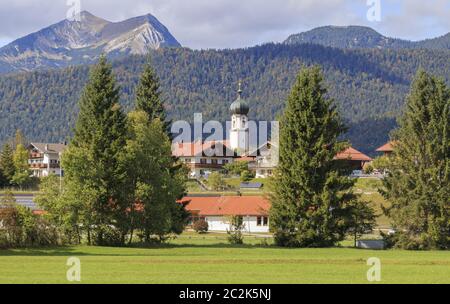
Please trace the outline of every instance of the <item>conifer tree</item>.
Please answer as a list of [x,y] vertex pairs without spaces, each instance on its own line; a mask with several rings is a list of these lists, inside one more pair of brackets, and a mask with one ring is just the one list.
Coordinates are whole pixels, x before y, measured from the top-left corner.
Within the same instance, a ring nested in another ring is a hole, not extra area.
[[2,171],[2,174],[5,180],[5,186],[8,186],[12,184],[12,180],[15,174],[15,168],[13,156],[13,151],[10,144],[6,143],[3,147],[3,149],[0,156],[0,171]]
[[393,133],[394,149],[394,155],[388,163],[388,176],[384,181],[385,188],[382,192],[392,206],[384,211],[390,218],[397,233],[394,239],[397,247],[408,249],[448,249],[450,242],[450,220],[449,216],[450,204],[450,90],[442,79],[438,79],[421,70],[417,74],[413,83],[411,91],[407,99],[405,112],[399,123],[399,128]]
[[271,197],[272,204],[271,213],[271,225],[275,235],[276,243],[281,246],[292,247],[318,247],[331,246],[343,239],[347,230],[345,220],[348,216],[346,212],[346,204],[355,199],[355,195],[350,191],[354,183],[348,176],[351,171],[341,163],[334,161],[335,156],[349,145],[338,140],[345,130],[333,101],[327,97],[327,91],[323,85],[323,77],[319,67],[302,69],[288,99],[286,109],[280,123],[280,158],[279,165],[272,184],[274,188]]
[[0,189],[5,187],[6,185],[7,187],[7,182],[6,178],[3,173],[1,169],[1,163],[0,165]]
[[165,121],[167,118],[162,99],[162,92],[161,94],[159,79],[151,64],[150,58],[148,62],[145,66],[141,76],[139,84],[136,90],[136,103],[135,107],[137,111],[144,111],[148,116],[150,122],[157,118],[166,124],[167,130],[168,130],[169,123]]
[[63,164],[66,174],[65,178],[67,193],[72,193],[72,200],[82,205],[86,216],[85,220],[97,227],[94,236],[95,243],[101,245],[123,242],[126,231],[109,231],[114,222],[120,230],[120,220],[125,212],[124,201],[124,192],[125,168],[121,161],[123,149],[126,143],[126,117],[119,104],[119,89],[114,78],[111,66],[102,55],[97,65],[93,67],[87,84],[80,100],[80,111],[73,140],[63,158]]

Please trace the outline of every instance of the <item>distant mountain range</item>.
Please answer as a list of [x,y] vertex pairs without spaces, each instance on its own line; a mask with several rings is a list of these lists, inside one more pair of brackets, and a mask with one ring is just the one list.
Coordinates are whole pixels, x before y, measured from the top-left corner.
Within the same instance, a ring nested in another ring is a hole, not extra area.
[[130,54],[137,55],[145,54],[151,49],[157,49],[163,47],[181,47],[180,43],[174,38],[167,28],[151,15],[137,17],[120,22],[111,22],[95,16],[84,10],[76,21],[65,20],[19,39],[7,45],[0,49],[0,73],[16,71],[28,71],[37,69],[54,68],[91,62],[97,59],[100,54],[104,53],[111,57]]
[[[95,61],[101,53],[105,53],[110,59],[128,55],[140,55],[147,54],[149,50],[154,50],[164,47],[181,47],[181,45],[163,24],[155,17],[149,14],[119,22],[111,22],[95,16],[84,10],[79,17],[79,21],[64,20],[34,33],[28,35],[0,48],[0,73],[6,73],[20,71],[29,71],[41,69],[58,68],[81,64],[89,64]],[[421,49],[450,50],[450,33],[440,37],[416,42],[386,37],[368,27],[358,26],[324,26],[299,34],[292,35],[283,43],[288,45],[301,44],[312,44],[343,49]]]
[[326,26],[314,29],[310,31],[290,36],[284,43],[287,44],[316,44],[324,46],[345,49],[359,49],[366,48],[389,49],[425,49],[450,50],[450,33],[440,37],[416,42],[405,40],[386,37],[377,32],[371,28],[359,26]]

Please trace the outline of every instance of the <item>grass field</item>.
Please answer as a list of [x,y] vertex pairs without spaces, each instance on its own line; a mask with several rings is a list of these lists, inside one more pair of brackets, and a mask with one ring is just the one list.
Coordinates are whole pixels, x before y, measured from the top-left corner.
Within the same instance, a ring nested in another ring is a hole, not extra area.
[[226,244],[225,235],[211,234],[201,236],[187,233],[168,245],[150,249],[130,248],[68,247],[50,249],[0,250],[0,283],[66,283],[67,257],[80,257],[82,283],[218,283],[222,284],[245,283],[367,283],[366,274],[370,266],[366,265],[367,259],[374,257],[380,258],[382,265],[382,283],[450,283],[450,252],[369,251],[344,248],[318,249],[282,249],[274,247],[263,247],[261,238],[247,237],[245,246],[233,247]]

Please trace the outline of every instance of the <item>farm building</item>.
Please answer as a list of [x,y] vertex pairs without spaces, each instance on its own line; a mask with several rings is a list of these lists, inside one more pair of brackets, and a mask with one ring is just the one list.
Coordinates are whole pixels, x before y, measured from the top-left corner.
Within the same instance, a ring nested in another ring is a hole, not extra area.
[[205,220],[209,226],[209,231],[224,232],[230,229],[229,220],[231,216],[241,216],[245,224],[245,232],[250,233],[269,233],[269,216],[270,202],[262,196],[224,196],[222,197],[186,197],[181,202],[186,206],[186,210],[191,213],[190,225],[199,220]]

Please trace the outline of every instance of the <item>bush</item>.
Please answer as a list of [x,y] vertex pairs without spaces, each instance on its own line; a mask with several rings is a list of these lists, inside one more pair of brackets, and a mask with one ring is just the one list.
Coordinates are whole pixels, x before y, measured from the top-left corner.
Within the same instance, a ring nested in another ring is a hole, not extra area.
[[119,229],[109,225],[101,225],[94,232],[94,241],[95,239],[94,245],[101,246],[121,247],[124,244],[122,234]]
[[218,172],[214,172],[209,176],[208,180],[208,184],[212,191],[221,191],[225,189],[226,188],[226,184],[224,180],[222,175]]
[[204,233],[208,232],[209,228],[208,222],[206,220],[200,219],[202,220],[196,220],[198,221],[194,222],[193,227],[194,231],[200,234],[204,234]]
[[254,174],[248,170],[243,170],[245,171],[242,171],[240,179],[241,179],[241,182],[246,183],[251,181],[255,176],[255,174]]
[[248,162],[241,162],[237,161],[237,162],[230,163],[225,165],[224,168],[227,173],[233,175],[240,176],[244,170],[245,171],[248,170],[249,164]]
[[232,216],[230,219],[230,230],[227,231],[229,243],[233,245],[241,245],[244,243],[242,230],[243,231],[245,227],[245,225],[243,219],[241,216]]
[[0,209],[0,222],[2,222],[2,227],[0,230],[0,248],[38,247],[47,246],[59,245],[59,235],[57,231],[51,227],[47,221],[43,218],[34,214],[30,209],[20,206],[13,206]]
[[372,174],[374,172],[374,168],[372,164],[370,163],[366,163],[363,168],[364,175],[365,174]]

